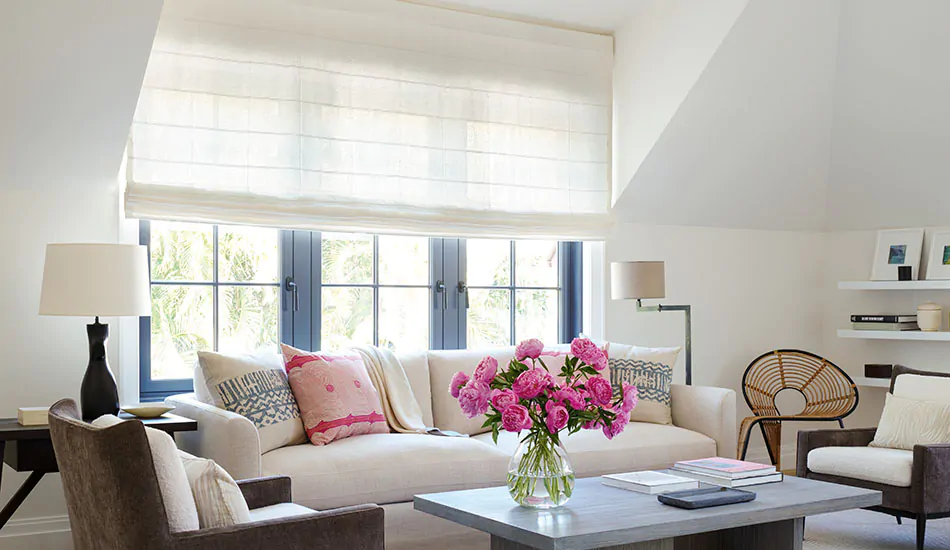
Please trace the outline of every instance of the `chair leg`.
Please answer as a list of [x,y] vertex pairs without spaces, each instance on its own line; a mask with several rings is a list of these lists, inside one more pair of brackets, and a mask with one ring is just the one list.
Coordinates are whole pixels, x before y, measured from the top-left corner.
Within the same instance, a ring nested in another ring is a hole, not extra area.
[[917,531],[916,546],[917,550],[924,550],[925,533],[926,529],[926,523],[927,519],[926,514],[921,513],[917,517],[916,521]]
[[844,427],[843,419],[838,418],[839,427],[842,429],[844,429],[845,425]]
[[780,421],[766,421],[760,423],[760,428],[772,463],[777,469],[781,470],[781,451],[782,425]]
[[902,525],[902,517],[898,515],[899,516],[895,516],[898,525]]

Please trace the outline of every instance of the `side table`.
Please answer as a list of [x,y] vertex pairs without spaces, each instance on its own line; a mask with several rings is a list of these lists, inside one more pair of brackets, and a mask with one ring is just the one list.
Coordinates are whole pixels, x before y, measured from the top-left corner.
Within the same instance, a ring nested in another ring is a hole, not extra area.
[[[31,472],[26,480],[0,511],[0,530],[6,524],[36,486],[45,474],[59,472],[48,426],[22,426],[14,419],[0,419],[0,453],[3,457],[3,462],[18,472]],[[197,421],[169,414],[158,418],[141,420],[146,426],[161,430],[172,435],[177,432],[196,431],[198,427]],[[136,418],[121,412],[120,417],[127,420]],[[2,482],[2,464],[0,464],[0,482]]]

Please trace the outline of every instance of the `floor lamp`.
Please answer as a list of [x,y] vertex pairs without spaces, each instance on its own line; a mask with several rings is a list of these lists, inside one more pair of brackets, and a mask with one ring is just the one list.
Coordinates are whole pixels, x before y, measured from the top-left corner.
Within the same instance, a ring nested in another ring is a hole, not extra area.
[[669,305],[643,306],[641,300],[646,299],[665,299],[665,262],[611,262],[611,299],[635,299],[637,303],[637,312],[646,312],[684,311],[685,315],[685,350],[686,384],[691,386],[692,380],[691,353],[691,307],[687,305]]

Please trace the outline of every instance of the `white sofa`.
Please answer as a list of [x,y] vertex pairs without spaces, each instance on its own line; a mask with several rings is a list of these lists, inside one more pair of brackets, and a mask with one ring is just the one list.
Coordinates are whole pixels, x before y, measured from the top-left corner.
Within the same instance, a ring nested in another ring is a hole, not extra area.
[[[517,444],[516,434],[502,433],[496,446],[481,427],[481,419],[466,419],[447,390],[451,376],[459,370],[470,372],[487,351],[461,350],[423,352],[399,355],[428,425],[469,434],[468,438],[407,434],[377,434],[353,437],[322,446],[304,444],[276,449],[262,455],[256,428],[248,419],[197,400],[193,393],[169,397],[166,402],[177,407],[175,413],[199,421],[198,432],[179,434],[179,444],[185,451],[215,460],[238,479],[280,474],[292,477],[293,502],[318,510],[372,502],[385,507],[387,548],[480,549],[488,548],[488,536],[412,510],[412,496],[418,494],[504,485],[508,461]],[[617,472],[668,467],[675,461],[715,456],[734,457],[736,445],[735,392],[721,388],[673,385],[671,393],[673,426],[633,422],[611,442],[599,431],[582,431],[563,439],[579,478]],[[513,354],[514,347],[488,351],[504,365]]]

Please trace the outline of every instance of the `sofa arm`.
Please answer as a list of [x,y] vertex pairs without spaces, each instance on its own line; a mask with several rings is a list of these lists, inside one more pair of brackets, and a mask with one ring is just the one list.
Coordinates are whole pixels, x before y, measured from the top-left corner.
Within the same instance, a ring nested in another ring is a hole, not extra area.
[[182,449],[194,455],[211,459],[224,468],[235,479],[258,478],[261,474],[261,456],[259,436],[256,428],[250,420],[239,414],[224,410],[197,400],[194,394],[182,394],[168,397],[165,401],[170,406],[175,406],[175,414],[198,421],[198,432],[182,432],[177,434],[177,440]]
[[278,504],[292,502],[292,493],[291,478],[287,476],[272,476],[238,481],[238,485],[250,509],[256,509]]
[[798,438],[796,464],[796,476],[803,477],[807,474],[807,456],[810,451],[822,447],[863,447],[868,446],[875,436],[876,428],[854,428],[849,429],[803,430],[798,432]]
[[940,513],[950,510],[950,444],[933,444],[931,445],[915,445],[913,450],[912,497],[915,503],[919,502],[924,513]]
[[186,532],[173,535],[175,550],[245,550],[249,548],[280,548],[288,550],[335,550],[345,548],[365,550],[384,550],[384,510],[376,505],[364,505],[319,512],[309,515],[242,524],[226,527]]
[[736,393],[732,390],[722,388],[673,384],[671,388],[671,404],[673,425],[706,435],[716,441],[718,457],[735,458],[737,437],[736,414]]

